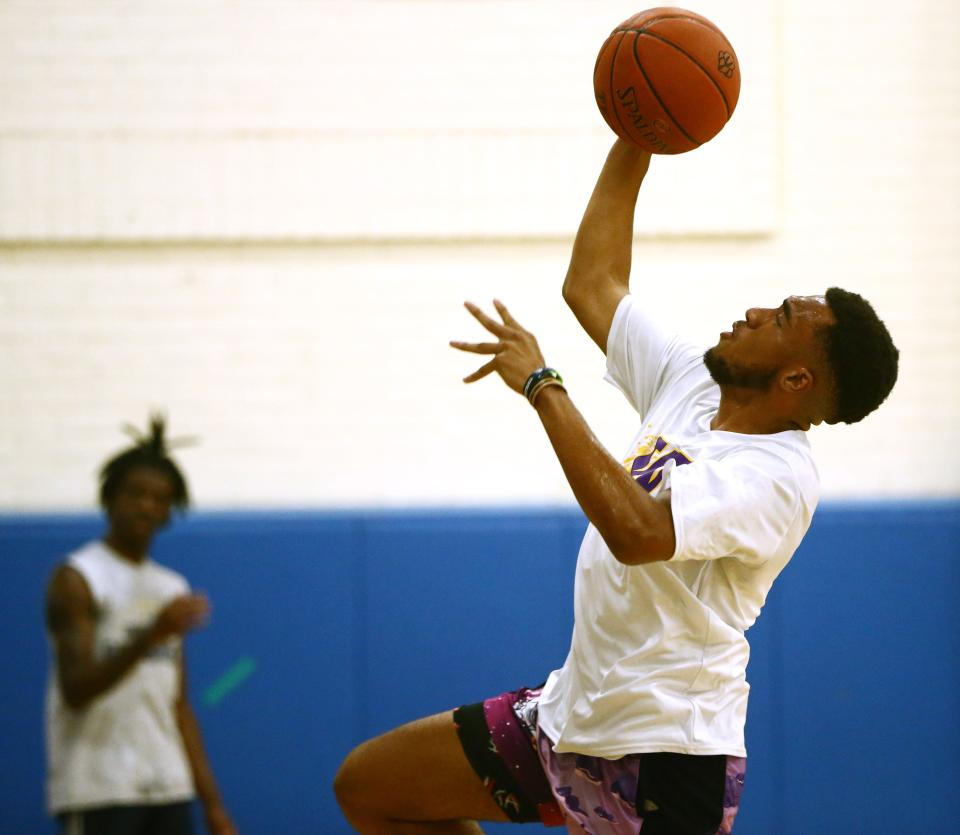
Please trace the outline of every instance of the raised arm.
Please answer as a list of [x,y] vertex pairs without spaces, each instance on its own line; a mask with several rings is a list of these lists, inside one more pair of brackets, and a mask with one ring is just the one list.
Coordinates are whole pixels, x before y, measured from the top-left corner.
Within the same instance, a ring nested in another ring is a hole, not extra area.
[[590,337],[605,353],[610,326],[618,304],[628,292],[631,262],[635,205],[641,184],[650,164],[651,154],[618,139],[609,153],[580,224],[563,288],[563,297]]

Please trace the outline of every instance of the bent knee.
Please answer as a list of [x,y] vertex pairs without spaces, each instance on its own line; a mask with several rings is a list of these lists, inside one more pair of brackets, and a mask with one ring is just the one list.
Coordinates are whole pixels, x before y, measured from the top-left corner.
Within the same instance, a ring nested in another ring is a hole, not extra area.
[[341,807],[346,806],[357,792],[360,782],[360,770],[356,764],[356,749],[354,749],[342,761],[334,777],[333,786],[334,793]]
[[369,743],[365,742],[355,748],[344,758],[335,775],[333,785],[334,793],[342,809],[360,810],[369,805],[375,796],[374,785],[374,779],[370,769],[365,764],[364,749],[368,747]]

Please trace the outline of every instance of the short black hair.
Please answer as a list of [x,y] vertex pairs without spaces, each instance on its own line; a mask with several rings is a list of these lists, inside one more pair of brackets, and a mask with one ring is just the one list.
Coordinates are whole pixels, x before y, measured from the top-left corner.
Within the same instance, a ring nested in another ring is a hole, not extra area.
[[173,507],[181,511],[186,510],[190,502],[189,491],[185,477],[176,463],[169,454],[169,447],[166,437],[166,418],[161,414],[155,413],[150,416],[148,434],[142,434],[130,425],[124,428],[134,437],[135,444],[111,457],[100,469],[100,505],[107,510],[123,480],[131,470],[142,468],[152,469],[167,477],[173,488]]
[[835,383],[835,411],[829,423],[844,422],[850,424],[858,422],[875,409],[885,400],[897,380],[899,353],[884,322],[879,318],[870,303],[858,294],[832,286],[826,293],[826,300],[837,322],[823,329],[822,340]]

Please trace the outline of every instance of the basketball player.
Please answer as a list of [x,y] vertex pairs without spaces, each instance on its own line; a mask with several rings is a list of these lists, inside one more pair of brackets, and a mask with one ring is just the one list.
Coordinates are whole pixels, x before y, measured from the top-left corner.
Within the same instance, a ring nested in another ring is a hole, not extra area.
[[862,297],[833,287],[823,296],[792,296],[770,307],[751,308],[705,353],[660,329],[655,307],[668,290],[650,278],[629,293],[634,207],[651,156],[619,140],[607,158],[578,232],[562,293],[582,326],[607,356],[607,376],[639,413],[640,428],[623,465],[599,444],[529,333],[496,301],[496,319],[470,303],[466,307],[494,338],[484,343],[453,342],[454,347],[489,358],[466,382],[497,373],[510,388],[525,395],[538,414],[578,502],[591,522],[579,552],[575,586],[575,626],[568,658],[542,687],[518,690],[408,724],[359,746],[343,762],[335,786],[344,814],[360,833],[476,833],[479,821],[541,821],[596,835],[711,835],[731,832],[744,785],[748,647],[744,634],[757,618],[769,589],[808,529],[818,498],[818,479],[805,432],[817,423],[858,422],[885,400],[897,377],[898,354],[885,327]]
[[183,475],[167,451],[162,418],[154,417],[149,435],[107,462],[101,472],[100,500],[108,519],[107,535],[74,551],[53,574],[47,593],[47,625],[55,657],[46,700],[49,810],[58,817],[65,835],[189,835],[193,832],[191,802],[196,793],[200,797],[210,835],[235,835],[236,831],[221,800],[202,743],[199,726],[188,700],[182,640],[187,633],[205,624],[210,608],[205,596],[191,593],[184,577],[152,561],[148,554],[153,535],[169,521],[172,508],[186,509],[189,491]]

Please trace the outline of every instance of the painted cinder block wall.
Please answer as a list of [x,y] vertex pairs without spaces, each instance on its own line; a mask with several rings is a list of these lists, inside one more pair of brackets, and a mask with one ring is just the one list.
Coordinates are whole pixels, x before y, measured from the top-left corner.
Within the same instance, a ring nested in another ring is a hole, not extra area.
[[[569,491],[532,414],[495,381],[463,387],[470,360],[448,349],[447,340],[477,334],[460,303],[501,297],[535,333],[603,441],[619,455],[633,433],[633,415],[602,378],[602,358],[563,305],[559,292],[575,228],[612,137],[596,111],[589,82],[596,50],[611,27],[637,10],[624,2],[405,2],[396,0],[166,3],[157,7],[129,3],[7,0],[0,7],[0,380],[0,511],[93,508],[92,476],[103,456],[123,442],[117,428],[158,406],[170,412],[173,431],[202,439],[183,453],[201,508],[570,502]],[[960,164],[956,159],[960,73],[954,45],[960,6],[927,0],[882,15],[873,3],[709,1],[696,8],[722,25],[739,51],[744,81],[739,110],[718,138],[693,154],[655,160],[638,210],[634,286],[664,320],[706,345],[749,307],[838,284],[863,292],[882,311],[903,352],[901,381],[886,407],[861,426],[813,431],[827,497],[935,497],[957,493],[960,380],[955,373],[960,305]]]
[[[517,686],[538,684],[564,658],[570,642],[573,564],[586,521],[577,510],[499,509],[200,514],[179,521],[157,540],[157,557],[186,573],[214,602],[210,626],[187,639],[192,696],[224,795],[246,835],[347,835],[330,787],[338,763],[353,744],[397,724]],[[834,505],[820,509],[807,538],[776,584],[756,625],[749,632],[748,777],[737,835],[925,835],[951,832],[960,810],[958,693],[960,503]],[[102,529],[97,516],[42,516],[0,519],[0,600],[16,649],[0,657],[0,674],[9,684],[0,735],[10,756],[0,757],[0,774],[8,800],[0,811],[0,832],[52,833],[43,816],[42,698],[47,653],[40,624],[44,580],[61,554]],[[217,685],[237,670],[248,672],[227,692]]]

